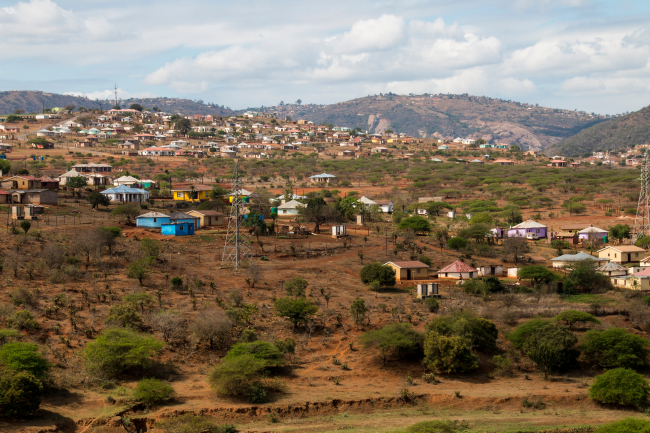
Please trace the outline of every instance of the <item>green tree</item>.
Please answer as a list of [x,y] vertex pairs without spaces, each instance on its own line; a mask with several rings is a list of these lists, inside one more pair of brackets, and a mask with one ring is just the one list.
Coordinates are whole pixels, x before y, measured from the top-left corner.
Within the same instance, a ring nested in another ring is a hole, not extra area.
[[132,373],[141,373],[151,366],[153,356],[159,353],[165,345],[153,337],[141,334],[129,329],[107,329],[96,340],[88,343],[84,351],[84,359],[87,371],[98,376],[105,376],[111,378],[121,374]]
[[434,332],[427,332],[424,343],[424,353],[425,357],[423,361],[427,368],[439,372],[448,373],[462,373],[477,369],[479,365],[477,355],[472,351],[470,342],[465,338],[458,336],[447,336]]
[[288,296],[293,296],[294,298],[305,297],[306,295],[306,289],[309,284],[307,280],[299,276],[297,276],[289,280],[284,283],[284,288]]
[[23,371],[5,370],[0,372],[0,416],[14,418],[27,416],[32,414],[39,409],[43,393],[43,387],[41,381],[29,372]]
[[147,238],[143,238],[140,243],[140,247],[146,259],[151,262],[159,258],[160,252],[160,241],[155,239]]
[[622,328],[612,328],[605,330],[591,330],[586,333],[581,343],[580,348],[588,362],[607,369],[623,367],[621,368],[639,369],[647,366],[648,354],[648,340],[640,336],[633,334]]
[[643,236],[639,238],[638,238],[636,242],[635,243],[636,246],[646,249],[649,249],[650,247],[650,236]]
[[158,379],[149,378],[140,380],[137,384],[133,394],[134,399],[149,408],[156,406],[167,401],[172,400],[175,396],[175,391],[173,387],[166,382]]
[[24,221],[21,221],[20,225],[26,235],[31,227],[31,225],[30,221],[26,220],[22,220]]
[[575,310],[568,310],[561,313],[555,317],[555,321],[565,322],[563,323],[569,327],[570,331],[575,323],[587,323],[587,322],[599,324],[601,322],[592,315],[586,312],[579,311]]
[[148,263],[148,259],[141,259],[143,260],[138,260],[129,265],[127,274],[128,278],[137,279],[140,285],[143,286],[143,279],[150,273],[147,267]]
[[129,204],[125,204],[117,206],[111,213],[112,216],[122,217],[125,221],[127,225],[132,225],[136,218],[140,213],[139,207],[132,203],[127,203]]
[[396,274],[392,267],[387,265],[383,265],[379,262],[375,262],[364,265],[360,272],[361,281],[365,284],[369,284],[377,280],[382,286],[391,287],[395,285],[396,281]]
[[447,244],[448,248],[454,250],[458,252],[462,249],[467,247],[467,240],[461,237],[453,237],[448,240]]
[[274,304],[277,316],[287,318],[296,328],[305,325],[312,320],[315,315],[318,311],[318,307],[305,298],[294,299],[289,297],[277,299]]
[[634,370],[622,368],[615,368],[595,377],[594,381],[589,390],[589,397],[595,401],[606,404],[616,404],[624,406],[629,406],[642,407],[648,404],[648,395],[650,388],[647,381],[644,376],[635,372]]
[[549,319],[531,319],[519,325],[512,333],[508,334],[507,338],[514,346],[516,348],[521,350],[523,347],[528,337],[539,329],[543,328],[551,323]]
[[632,418],[628,418],[620,420],[600,425],[595,432],[598,433],[646,433],[650,431],[650,421]]
[[631,237],[631,232],[630,227],[626,224],[617,224],[609,228],[609,239],[613,239],[618,240],[620,244],[623,239],[627,239]]
[[181,134],[181,135],[185,135],[190,131],[192,127],[192,123],[189,119],[181,118],[176,121],[175,126],[175,130]]
[[522,267],[518,272],[518,279],[524,279],[531,280],[537,285],[544,283],[547,284],[553,281],[557,278],[556,274],[549,270],[543,265],[531,265]]
[[550,372],[570,367],[575,364],[579,353],[574,347],[578,340],[576,336],[567,327],[557,324],[549,324],[536,330],[529,335],[523,346],[524,353],[544,371],[545,379]]
[[75,177],[69,178],[66,183],[66,187],[75,189],[80,188],[86,187],[87,186],[87,182],[85,177],[81,176],[77,176]]
[[125,328],[140,329],[143,324],[143,319],[137,312],[136,305],[132,304],[123,305],[119,304],[111,306],[111,307],[105,321],[106,325]]
[[144,108],[139,104],[138,103],[134,103],[130,105],[129,109],[136,110],[140,112],[142,112]]
[[494,323],[484,318],[477,316],[469,310],[464,312],[456,313],[450,315],[437,317],[427,324],[425,328],[427,332],[435,332],[445,336],[460,336],[469,342],[471,346],[489,350],[495,349],[498,336],[498,331]]
[[31,343],[14,342],[3,345],[0,349],[0,364],[10,370],[27,372],[40,379],[44,379],[50,368],[51,364],[41,355],[38,345]]
[[350,312],[355,324],[360,325],[362,324],[366,316],[366,313],[369,311],[365,304],[365,300],[358,298],[351,303]]
[[398,227],[403,230],[409,230],[415,233],[422,232],[428,233],[431,229],[431,225],[427,219],[423,217],[418,215],[414,215],[403,219],[399,222]]
[[110,199],[108,196],[97,191],[91,191],[87,196],[87,201],[92,205],[91,209],[94,209],[101,205],[101,206],[108,207],[110,204]]
[[590,293],[595,290],[613,290],[613,286],[608,276],[597,271],[598,263],[594,260],[586,260],[574,263],[566,267],[571,270],[564,284],[563,289],[565,293]]
[[373,347],[378,349],[384,365],[389,355],[396,354],[401,360],[404,355],[421,353],[424,338],[423,335],[416,331],[411,324],[403,323],[395,323],[387,325],[380,329],[368,331],[361,336],[361,342],[366,347]]

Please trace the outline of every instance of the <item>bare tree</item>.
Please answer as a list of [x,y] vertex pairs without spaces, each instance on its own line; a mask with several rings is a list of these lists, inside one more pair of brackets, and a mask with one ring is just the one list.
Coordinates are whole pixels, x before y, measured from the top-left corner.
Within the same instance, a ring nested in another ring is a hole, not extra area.
[[246,269],[245,273],[246,277],[246,281],[250,288],[254,288],[256,283],[262,279],[264,274],[263,270],[257,263],[253,262],[253,263],[249,265]]
[[215,341],[226,340],[229,336],[232,328],[233,322],[227,318],[224,312],[220,310],[204,310],[190,326],[190,331],[201,341],[207,341],[211,349],[215,347]]
[[3,266],[8,268],[12,270],[14,274],[14,277],[17,277],[19,268],[24,259],[22,254],[16,250],[10,250],[5,256],[3,262]]
[[517,265],[519,256],[529,251],[529,247],[526,238],[520,237],[511,237],[504,240],[503,244],[506,255],[512,254],[514,257],[514,261]]
[[41,253],[41,257],[44,261],[47,266],[51,269],[59,269],[63,261],[64,251],[60,244],[54,243],[48,243],[43,249]]
[[186,329],[185,321],[176,313],[169,311],[162,311],[151,317],[151,323],[154,330],[160,333],[165,342],[181,340],[185,339],[185,327]]

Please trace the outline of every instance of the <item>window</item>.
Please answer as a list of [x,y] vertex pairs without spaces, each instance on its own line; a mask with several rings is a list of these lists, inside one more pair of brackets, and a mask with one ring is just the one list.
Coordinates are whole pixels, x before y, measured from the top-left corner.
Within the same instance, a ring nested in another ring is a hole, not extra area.
[[180,192],[175,193],[177,194],[177,198],[183,198],[183,194],[184,193]]
[[184,226],[182,225],[180,225],[180,230],[183,231],[184,230]]
[[635,257],[638,257],[638,253],[635,253]]
[[153,221],[155,224],[157,222],[157,218],[154,218]]
[[416,273],[420,274],[418,273],[420,273],[420,269],[416,269]]

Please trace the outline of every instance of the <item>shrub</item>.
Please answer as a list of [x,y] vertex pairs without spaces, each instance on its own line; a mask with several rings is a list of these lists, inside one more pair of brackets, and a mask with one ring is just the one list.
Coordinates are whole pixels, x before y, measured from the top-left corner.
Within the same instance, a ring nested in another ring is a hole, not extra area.
[[646,379],[641,375],[629,369],[621,368],[616,368],[597,376],[589,390],[589,395],[592,400],[602,403],[640,407],[646,404],[648,399],[648,392],[650,388]]
[[399,432],[400,433],[456,433],[458,430],[453,423],[445,421],[423,421],[410,426],[406,428],[407,429]]
[[467,339],[472,346],[487,349],[492,349],[496,348],[496,341],[498,337],[498,331],[494,323],[484,318],[475,316],[472,312],[467,311],[448,316],[438,317],[429,322],[426,326],[426,331],[434,331],[443,335],[448,336],[456,335]]
[[150,366],[152,357],[162,350],[164,344],[152,337],[140,334],[130,329],[110,329],[103,332],[95,341],[88,343],[84,351],[85,363],[88,371],[99,376],[115,377],[120,374],[141,372]]
[[572,269],[567,278],[563,287],[564,292],[568,294],[575,293],[591,293],[594,291],[601,291],[612,290],[613,286],[608,276],[597,271],[598,263],[592,260],[586,260],[572,265]]
[[531,333],[526,340],[523,346],[524,353],[540,367],[544,372],[546,378],[551,371],[568,369],[574,365],[580,352],[573,347],[577,342],[577,338],[567,327],[557,324],[547,324],[547,325]]
[[292,296],[296,298],[300,297],[304,297],[306,294],[306,289],[308,286],[308,281],[301,277],[297,276],[289,280],[284,283],[284,288],[288,296]]
[[363,299],[357,298],[351,303],[350,310],[351,315],[355,323],[358,325],[362,324],[368,310]]
[[22,337],[21,333],[16,330],[10,329],[0,329],[0,346],[4,345],[5,344],[11,339],[18,339]]
[[165,433],[194,433],[198,432],[221,433],[235,433],[238,431],[231,425],[218,426],[202,417],[192,414],[184,414],[177,416],[171,417],[161,421],[156,422],[155,427],[161,430]]
[[170,282],[173,289],[175,290],[179,290],[182,288],[183,284],[183,280],[181,277],[175,276],[177,277],[173,277]]
[[439,372],[450,373],[461,373],[478,368],[478,357],[471,349],[471,343],[465,338],[458,336],[446,336],[433,331],[427,334],[424,343],[424,363],[428,368]]
[[300,326],[305,325],[311,320],[318,311],[318,307],[305,298],[294,299],[289,297],[277,299],[274,304],[277,316],[287,318],[296,328]]
[[142,317],[137,313],[136,308],[132,305],[113,305],[110,309],[105,321],[108,326],[137,329],[141,327],[143,323]]
[[164,381],[156,379],[144,379],[138,382],[133,394],[135,400],[143,404],[147,407],[153,407],[174,398],[175,394],[174,388]]
[[395,271],[389,266],[377,262],[367,264],[361,269],[360,274],[361,281],[365,284],[369,284],[374,281],[379,281],[382,286],[391,287],[395,285],[396,281]]
[[402,323],[394,323],[387,325],[380,329],[369,331],[362,335],[361,341],[364,346],[377,348],[384,363],[389,355],[395,353],[401,359],[403,355],[417,353],[421,353],[424,338],[422,334],[413,329],[410,324]]
[[49,371],[51,364],[40,354],[38,345],[32,343],[15,342],[6,344],[0,348],[0,363],[6,368],[10,370],[27,372],[38,378],[44,378],[46,374]]
[[204,310],[195,320],[190,327],[190,331],[201,341],[205,341],[209,344],[210,348],[220,347],[222,343],[228,339],[234,322],[228,318],[222,310]]
[[25,310],[21,310],[8,317],[7,324],[9,327],[30,332],[34,332],[40,328],[40,324],[35,320],[33,315],[29,311]]
[[22,288],[17,288],[11,295],[10,293],[10,298],[12,303],[17,306],[21,306],[25,305],[29,306],[34,307],[38,304],[38,300],[36,295],[30,291],[26,289]]
[[629,418],[601,425],[596,429],[596,433],[647,433],[650,429],[650,421],[638,419]]
[[550,321],[546,319],[533,319],[519,325],[514,331],[507,336],[507,338],[514,346],[516,348],[521,350],[525,344],[526,340],[533,332],[546,326]]
[[573,325],[579,322],[581,323],[585,323],[589,322],[598,324],[601,322],[592,315],[588,313],[580,311],[572,310],[568,310],[561,313],[555,317],[555,321],[562,321],[571,329]]
[[0,416],[7,417],[21,417],[29,415],[36,411],[40,407],[43,391],[42,383],[33,375],[26,371],[19,371],[5,370],[0,373]]
[[431,297],[424,299],[424,304],[427,309],[431,312],[437,312],[439,309],[440,305],[437,299]]
[[287,354],[291,354],[295,353],[296,343],[296,341],[292,338],[288,338],[284,340],[280,339],[275,339],[273,343],[282,353]]
[[612,328],[607,330],[592,330],[587,332],[584,337],[580,348],[588,361],[603,368],[616,368],[620,367],[634,369],[645,367],[647,364],[648,348],[648,340],[620,328]]

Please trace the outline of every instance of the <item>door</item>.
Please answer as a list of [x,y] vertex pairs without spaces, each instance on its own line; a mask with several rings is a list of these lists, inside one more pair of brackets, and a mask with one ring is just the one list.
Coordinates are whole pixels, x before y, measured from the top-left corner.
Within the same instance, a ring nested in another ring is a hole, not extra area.
[[411,280],[412,279],[411,270],[409,269],[407,269],[407,280]]

